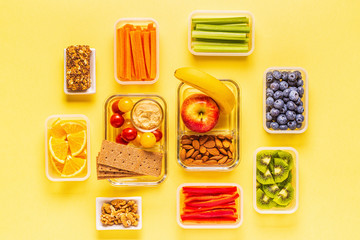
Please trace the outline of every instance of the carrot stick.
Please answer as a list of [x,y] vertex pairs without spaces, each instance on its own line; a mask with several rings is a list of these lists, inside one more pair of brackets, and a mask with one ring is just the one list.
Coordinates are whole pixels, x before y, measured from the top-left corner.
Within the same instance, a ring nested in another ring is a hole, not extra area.
[[153,23],[149,23],[147,27],[148,30],[152,30],[155,29],[153,25]]
[[132,55],[130,41],[130,28],[125,28],[125,75],[124,73],[126,81],[127,80],[131,80],[132,72],[134,69]]
[[156,75],[156,34],[155,30],[150,30],[150,48],[151,54],[150,52],[151,57],[150,64],[150,79],[155,79]]
[[150,77],[150,64],[151,60],[150,45],[150,32],[146,31],[144,31],[144,38],[143,45],[144,49],[145,63],[148,77],[149,75]]
[[125,63],[125,35],[124,28],[121,28],[117,29],[117,75],[119,79],[123,79],[125,75],[124,73]]
[[131,48],[132,52],[134,66],[135,74],[135,78],[136,80],[140,80],[140,67],[138,59],[139,59],[137,48],[137,40],[135,36],[136,36],[136,31],[130,31]]
[[141,31],[137,29],[135,30],[136,48],[137,55],[136,57],[138,62],[140,77],[142,80],[146,80],[147,79],[145,65],[144,52],[142,47],[141,38]]

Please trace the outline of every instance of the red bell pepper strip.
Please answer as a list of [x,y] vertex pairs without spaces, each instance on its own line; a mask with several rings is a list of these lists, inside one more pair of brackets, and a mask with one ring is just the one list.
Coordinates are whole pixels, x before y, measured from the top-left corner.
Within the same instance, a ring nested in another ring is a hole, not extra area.
[[196,195],[213,194],[229,194],[233,193],[237,191],[237,187],[236,186],[230,187],[204,187],[198,186],[200,187],[183,187],[183,193],[196,194]]
[[217,209],[219,210],[214,210],[201,212],[187,213],[182,214],[182,216],[189,216],[197,218],[206,218],[217,217],[230,216],[234,215],[234,211],[230,210]]
[[239,196],[239,194],[237,193],[235,194],[234,194],[229,197],[213,200],[204,201],[194,202],[185,203],[186,206],[197,207],[209,207],[213,206],[222,205],[226,203],[231,202],[238,198]]
[[234,216],[230,216],[215,218],[217,217],[211,218],[198,218],[190,216],[183,216],[182,215],[181,220],[185,222],[185,221],[200,222],[218,222],[216,223],[223,222],[237,222],[235,221],[239,218],[238,217],[237,215],[232,215]]
[[[232,206],[236,207],[235,201],[231,201],[233,202],[230,202],[220,205],[212,207],[209,208],[215,208],[214,207],[218,208],[222,207],[224,208],[228,207],[232,207]],[[206,208],[207,208],[209,207],[196,207],[186,206],[186,208],[192,209],[196,209],[200,210]]]
[[230,197],[233,195],[229,194],[222,194],[214,196],[212,195],[196,196],[190,197],[186,197],[184,201],[184,203],[192,202],[197,201],[201,201],[214,200],[224,198]]
[[212,210],[230,210],[234,212],[237,212],[236,206],[235,205],[231,206],[222,205],[222,206],[211,207],[207,208],[191,208],[187,207],[183,208],[184,212],[185,213],[189,213],[202,212]]

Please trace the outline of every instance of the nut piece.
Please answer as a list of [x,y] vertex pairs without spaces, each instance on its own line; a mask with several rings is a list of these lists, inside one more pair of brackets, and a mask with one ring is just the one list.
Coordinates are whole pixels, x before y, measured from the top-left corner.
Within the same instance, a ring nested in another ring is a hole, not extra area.
[[198,150],[200,146],[200,144],[198,140],[193,140],[192,145],[194,148],[194,149]]
[[206,147],[202,146],[200,148],[200,152],[201,154],[205,154],[207,150]]
[[210,148],[206,150],[212,155],[216,156],[220,154],[219,150],[216,148]]
[[215,141],[214,140],[210,140],[208,141],[203,145],[207,148],[214,148],[215,146]]
[[189,149],[191,150],[187,151],[186,156],[186,158],[190,158],[191,157],[195,150],[193,149]]
[[185,160],[186,156],[186,149],[182,148],[180,152],[180,158],[181,160]]
[[223,143],[224,148],[228,149],[230,146],[231,142],[229,140],[225,140],[221,143]]

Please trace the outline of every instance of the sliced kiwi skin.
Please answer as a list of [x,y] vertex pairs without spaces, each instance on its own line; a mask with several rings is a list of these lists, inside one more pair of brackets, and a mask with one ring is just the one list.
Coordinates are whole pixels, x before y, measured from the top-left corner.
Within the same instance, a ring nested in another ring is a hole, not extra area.
[[289,173],[288,166],[284,160],[280,158],[275,158],[274,161],[274,169],[273,173],[274,179],[276,183],[284,181],[286,179],[287,179]]
[[279,151],[278,154],[278,156],[284,160],[288,165],[289,170],[291,170],[292,169],[294,165],[294,161],[292,156],[291,153],[284,151]]
[[264,150],[257,153],[256,160],[256,165],[259,170],[264,173],[266,170],[272,159],[272,155],[273,151],[269,150]]

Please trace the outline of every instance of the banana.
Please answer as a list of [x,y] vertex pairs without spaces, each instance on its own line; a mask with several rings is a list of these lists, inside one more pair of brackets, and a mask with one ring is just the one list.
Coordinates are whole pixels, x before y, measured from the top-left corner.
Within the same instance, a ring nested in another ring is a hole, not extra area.
[[174,74],[176,78],[185,83],[203,92],[215,100],[219,107],[221,111],[225,114],[230,114],[235,104],[235,97],[232,91],[223,83],[219,80],[212,76],[202,71],[195,68],[189,67],[184,67],[176,70]]

